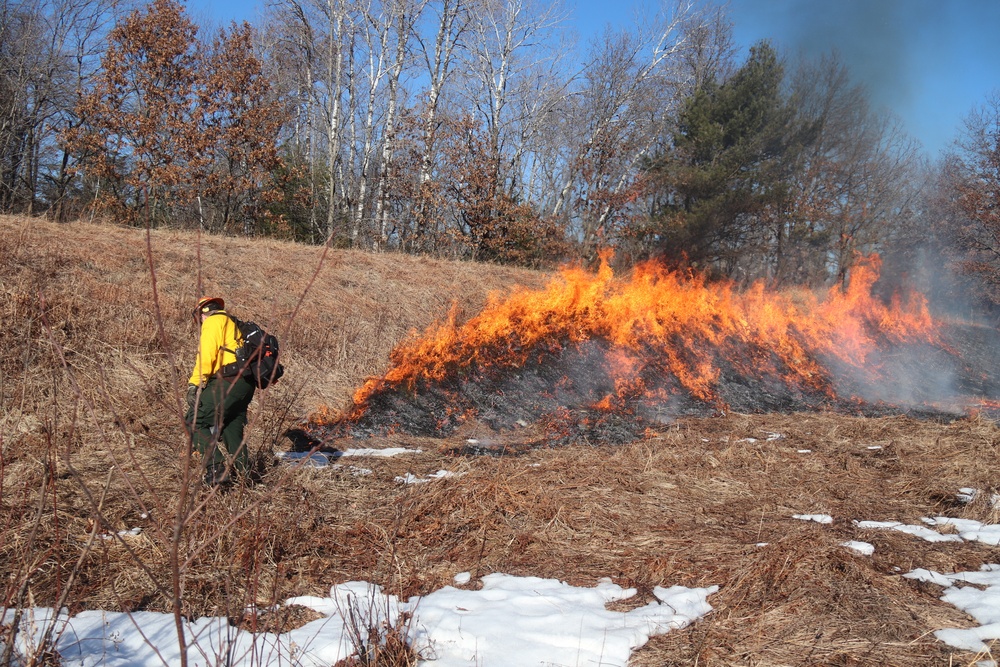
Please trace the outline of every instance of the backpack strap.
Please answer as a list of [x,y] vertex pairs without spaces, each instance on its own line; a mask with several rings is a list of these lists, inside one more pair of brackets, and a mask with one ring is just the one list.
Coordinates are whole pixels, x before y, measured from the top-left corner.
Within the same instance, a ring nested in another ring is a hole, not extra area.
[[[233,377],[245,374],[248,370],[249,363],[240,360],[238,351],[240,347],[236,349],[231,349],[222,345],[220,350],[229,352],[238,358],[235,361],[225,365],[217,373],[223,377]],[[224,314],[233,324],[236,328],[237,332],[241,333],[241,321],[224,311],[220,311],[219,314]]]

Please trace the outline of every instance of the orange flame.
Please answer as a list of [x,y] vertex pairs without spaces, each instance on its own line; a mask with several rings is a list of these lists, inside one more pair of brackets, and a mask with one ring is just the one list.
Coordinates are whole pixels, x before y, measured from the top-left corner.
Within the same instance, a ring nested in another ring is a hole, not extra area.
[[[867,367],[871,353],[888,344],[935,339],[936,328],[922,295],[894,299],[888,305],[871,295],[879,275],[880,261],[874,254],[855,266],[847,289],[833,288],[824,295],[769,292],[760,282],[741,292],[732,283],[707,283],[703,276],[675,273],[650,262],[636,268],[627,280],[615,278],[605,255],[596,274],[568,267],[541,290],[518,289],[505,299],[492,295],[482,313],[460,325],[453,310],[447,320],[399,346],[391,355],[391,368],[383,377],[370,379],[354,394],[354,418],[364,413],[369,398],[377,392],[400,387],[412,390],[422,382],[439,382],[452,375],[495,367],[520,368],[532,359],[590,339],[606,340],[612,347],[608,359],[618,392],[642,391],[638,370],[651,358],[675,376],[679,384],[696,399],[715,402],[720,356],[742,373],[757,377],[773,373],[798,386],[833,395],[828,372],[816,357],[834,358],[857,368]],[[609,410],[613,398],[609,395],[594,407]]]

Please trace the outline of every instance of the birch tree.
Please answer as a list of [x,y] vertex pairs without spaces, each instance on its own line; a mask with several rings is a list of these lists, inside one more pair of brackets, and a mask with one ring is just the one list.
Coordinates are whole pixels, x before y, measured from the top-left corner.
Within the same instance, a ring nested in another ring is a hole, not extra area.
[[[532,0],[482,0],[476,8],[477,17],[472,25],[466,67],[469,83],[466,101],[486,126],[487,138],[486,149],[492,161],[493,180],[509,194],[514,194],[522,183],[521,161],[526,149],[524,142],[533,135],[545,105],[534,101],[525,102],[525,98],[539,91],[538,82],[558,69],[552,61],[555,33],[564,16],[558,3],[543,3]],[[551,65],[544,75],[539,71],[544,61]]]
[[328,193],[326,228],[326,235],[328,242],[335,234],[337,217],[341,202],[340,192],[344,191],[343,182],[338,190],[337,175],[343,117],[342,93],[345,81],[345,45],[352,45],[354,23],[348,12],[347,3],[342,0],[328,0],[320,7],[325,23],[324,46],[323,53],[325,72],[324,82],[326,94],[321,101],[321,108],[326,112]]
[[394,50],[388,72],[385,101],[386,105],[379,172],[375,197],[375,218],[379,234],[375,242],[375,249],[383,249],[389,244],[390,224],[387,194],[392,173],[392,165],[395,148],[399,108],[401,101],[400,79],[407,59],[410,40],[414,27],[426,5],[427,0],[389,0],[383,9],[382,20],[387,22],[392,28],[395,41]]
[[382,115],[383,106],[380,94],[392,72],[394,49],[394,25],[391,19],[383,14],[385,7],[376,7],[369,4],[363,11],[362,44],[365,53],[356,77],[365,85],[365,105],[358,105],[357,115],[363,115],[363,119],[353,118],[354,123],[361,126],[360,146],[357,138],[352,143],[352,152],[356,152],[358,159],[349,161],[356,169],[355,179],[356,185],[353,220],[351,232],[351,244],[356,247],[359,243],[362,230],[368,239],[373,240],[373,230],[370,224],[365,225],[367,212],[368,223],[379,218],[378,212],[373,213],[369,194],[379,167],[376,145],[377,137],[376,119]]
[[418,33],[416,39],[419,49],[419,58],[423,63],[427,78],[426,98],[422,108],[422,147],[416,187],[417,200],[413,215],[414,228],[410,242],[410,249],[417,250],[425,248],[425,237],[432,222],[429,217],[430,203],[433,198],[433,189],[430,183],[434,162],[439,124],[439,108],[445,87],[452,77],[452,67],[460,41],[470,23],[472,7],[469,0],[443,0],[435,7],[436,21],[433,41],[425,39]]
[[289,56],[279,76],[293,80],[304,101],[299,104],[302,112],[297,130],[308,138],[296,140],[302,145],[307,142],[309,165],[313,187],[314,201],[322,209],[315,213],[315,223],[324,242],[334,242],[343,231],[342,223],[350,217],[343,163],[344,133],[349,126],[348,91],[351,80],[350,66],[356,41],[356,34],[360,21],[355,3],[348,0],[280,0],[271,7],[272,31],[281,35],[272,37],[272,42],[281,44]]
[[318,80],[318,41],[312,27],[314,20],[306,15],[304,5],[290,0],[269,6],[264,32],[263,54],[268,77],[278,94],[289,102],[291,118],[290,137],[286,148],[296,165],[304,165],[307,175],[309,204],[304,228],[296,236],[315,243],[327,239],[325,214],[321,224],[320,193],[324,188],[319,143],[317,139],[319,96],[317,92]]

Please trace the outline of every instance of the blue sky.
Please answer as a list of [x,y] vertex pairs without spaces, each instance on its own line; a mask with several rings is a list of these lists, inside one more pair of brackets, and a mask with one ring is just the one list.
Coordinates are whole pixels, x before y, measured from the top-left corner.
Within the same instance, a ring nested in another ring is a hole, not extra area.
[[[737,42],[743,49],[766,37],[792,60],[799,55],[816,56],[836,50],[859,82],[867,86],[874,105],[888,109],[900,117],[907,131],[922,143],[929,157],[934,158],[956,137],[963,118],[1000,87],[1000,0],[730,0],[729,9]],[[631,19],[632,11],[646,0],[566,0],[575,28],[584,42],[609,23],[620,25]],[[253,20],[262,4],[260,0],[188,0],[188,9],[195,21]]]
[[930,157],[934,157],[956,137],[964,117],[1000,88],[1000,1],[986,0],[731,0],[731,13],[737,40],[744,45],[768,36],[787,55],[802,53],[813,56],[836,49],[858,81],[866,85],[875,104],[887,108],[901,117],[908,132],[922,142]]

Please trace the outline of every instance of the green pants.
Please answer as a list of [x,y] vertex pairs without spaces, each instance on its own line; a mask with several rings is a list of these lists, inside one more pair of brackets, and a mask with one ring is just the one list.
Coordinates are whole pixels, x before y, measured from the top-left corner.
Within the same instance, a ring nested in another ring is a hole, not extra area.
[[[204,466],[223,466],[231,462],[234,471],[243,472],[247,471],[249,458],[243,439],[247,418],[247,411],[254,395],[255,386],[243,378],[238,378],[232,383],[226,379],[211,378],[203,389],[193,412],[189,411],[185,422],[192,425],[192,444],[202,455]],[[225,450],[218,445],[220,440]]]

